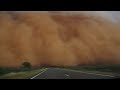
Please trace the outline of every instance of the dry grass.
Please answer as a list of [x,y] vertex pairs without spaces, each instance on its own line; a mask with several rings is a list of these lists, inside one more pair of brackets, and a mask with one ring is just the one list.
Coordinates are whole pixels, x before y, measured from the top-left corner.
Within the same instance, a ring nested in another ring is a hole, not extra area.
[[13,72],[6,74],[0,76],[0,79],[29,79],[33,76],[41,72],[43,69],[36,69],[38,70],[33,70],[25,71],[17,72]]

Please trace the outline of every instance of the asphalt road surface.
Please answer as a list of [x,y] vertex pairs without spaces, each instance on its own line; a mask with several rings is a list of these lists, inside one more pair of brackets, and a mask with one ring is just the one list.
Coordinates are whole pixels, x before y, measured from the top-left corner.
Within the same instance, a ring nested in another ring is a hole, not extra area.
[[31,78],[32,79],[114,79],[115,77],[114,76],[106,75],[96,74],[92,73],[88,73],[74,70],[61,69],[55,68],[47,68],[45,69],[40,73]]

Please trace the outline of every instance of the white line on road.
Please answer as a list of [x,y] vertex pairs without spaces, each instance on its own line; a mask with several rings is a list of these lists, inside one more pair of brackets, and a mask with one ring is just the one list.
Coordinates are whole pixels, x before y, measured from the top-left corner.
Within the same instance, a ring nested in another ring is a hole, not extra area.
[[69,77],[71,75],[65,74],[65,76]]
[[48,68],[44,68],[46,69],[42,69],[44,70],[40,73],[36,75],[29,79],[33,79],[40,75],[46,71],[47,71]]
[[55,68],[55,69],[67,71],[77,72],[87,74],[89,74],[101,76],[114,77],[116,77],[111,75],[106,75],[94,73],[87,72],[83,71],[73,70],[65,69]]

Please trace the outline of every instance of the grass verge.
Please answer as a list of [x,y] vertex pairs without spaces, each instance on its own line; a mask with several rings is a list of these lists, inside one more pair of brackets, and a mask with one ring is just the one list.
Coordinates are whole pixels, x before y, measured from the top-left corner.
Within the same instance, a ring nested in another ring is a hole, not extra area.
[[103,74],[107,75],[105,74],[110,75],[120,77],[120,64],[116,65],[111,65],[113,64],[109,65],[85,65],[81,66],[69,67],[57,67],[60,68],[66,69],[75,70],[84,71],[85,72],[99,74]]
[[15,72],[17,71],[14,72],[10,72],[5,74],[0,75],[0,79],[29,79],[33,76],[43,71],[43,69],[35,69],[31,70],[26,70],[25,71],[23,70]]

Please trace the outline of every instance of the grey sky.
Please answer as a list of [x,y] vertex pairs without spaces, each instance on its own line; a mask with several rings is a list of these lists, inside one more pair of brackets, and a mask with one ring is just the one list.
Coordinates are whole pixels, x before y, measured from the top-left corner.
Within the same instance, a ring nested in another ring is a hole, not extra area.
[[67,14],[65,13],[74,14],[85,13],[89,15],[96,15],[104,17],[115,21],[120,21],[120,11],[55,11],[58,13],[62,13]]
[[120,21],[120,11],[111,11],[110,13],[112,14],[113,18]]
[[74,13],[85,13],[89,15],[95,15],[102,16],[102,17],[110,19],[116,22],[118,22],[119,21],[120,23],[120,11],[63,11],[61,12]]
[[[97,15],[110,19],[116,21],[114,22],[119,21],[120,23],[120,11],[53,11],[55,12],[62,13],[67,14],[65,13],[74,14],[85,13],[89,15]],[[47,11],[40,11],[41,12],[49,12]],[[16,12],[14,11],[9,11],[12,12]],[[17,12],[19,12],[18,10]],[[38,11],[38,12],[39,12],[39,11]]]
[[115,21],[120,21],[120,11],[96,11],[97,13],[109,18]]

